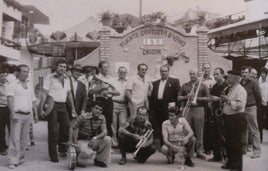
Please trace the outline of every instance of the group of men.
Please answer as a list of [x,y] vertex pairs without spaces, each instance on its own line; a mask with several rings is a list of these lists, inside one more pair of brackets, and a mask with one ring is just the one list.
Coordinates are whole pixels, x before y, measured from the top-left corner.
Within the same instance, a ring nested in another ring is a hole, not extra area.
[[[167,157],[167,163],[173,163],[177,153],[181,153],[181,146],[186,148],[185,164],[194,168],[191,158],[195,156],[206,161],[206,153],[213,152],[213,157],[207,161],[224,162],[223,169],[242,170],[242,155],[249,151],[249,144],[251,144],[253,153],[251,158],[258,158],[261,154],[260,144],[262,135],[263,119],[267,112],[268,92],[267,68],[262,69],[259,80],[251,78],[251,74],[254,70],[250,67],[242,68],[241,72],[231,70],[226,73],[222,68],[215,68],[213,72],[214,79],[211,75],[211,65],[207,63],[203,65],[203,73],[201,77],[197,70],[193,69],[189,70],[190,81],[181,86],[179,79],[169,77],[169,66],[165,65],[160,67],[160,79],[152,82],[146,76],[148,66],[144,63],[137,65],[137,75],[127,78],[127,68],[123,66],[118,68],[118,77],[112,78],[109,74],[109,62],[101,61],[98,66],[86,66],[82,68],[78,63],[68,68],[65,60],[61,59],[57,61],[56,70],[44,79],[43,90],[37,112],[36,105],[36,99],[32,96],[26,96],[34,105],[34,116],[46,117],[48,122],[48,148],[50,160],[54,162],[59,162],[59,157],[66,156],[67,144],[77,144],[77,162],[78,166],[85,167],[89,159],[96,153],[94,164],[101,167],[106,167],[111,160],[112,147],[119,148],[122,156],[118,164],[123,165],[127,163],[127,152],[135,153],[134,158],[139,163],[144,163],[157,149],[161,145],[160,151]],[[16,124],[12,120],[21,120],[24,124],[29,113],[28,109],[32,105],[15,107],[18,103],[12,97],[24,92],[19,89],[27,89],[27,82],[20,81],[18,89],[19,94],[7,93],[7,101],[11,115],[11,136],[16,137],[17,130],[13,130]],[[12,138],[9,145],[9,168],[14,168],[24,161],[20,157],[12,160],[12,150],[20,150],[16,144],[12,145]],[[184,106],[190,107],[188,110],[183,110]],[[15,154],[23,156],[23,152]],[[13,116],[24,117],[19,119]],[[30,69],[25,66],[21,68]]]

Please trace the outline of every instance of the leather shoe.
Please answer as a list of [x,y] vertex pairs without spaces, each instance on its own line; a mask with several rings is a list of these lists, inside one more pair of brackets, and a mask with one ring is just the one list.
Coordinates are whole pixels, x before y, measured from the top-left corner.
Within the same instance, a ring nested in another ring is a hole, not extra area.
[[122,157],[119,162],[120,165],[124,165],[128,162],[127,161],[126,157]]
[[51,158],[50,161],[56,163],[60,162],[59,161],[59,159],[57,158]]
[[218,162],[223,161],[219,158],[217,158],[213,157],[213,158],[206,160],[209,162]]
[[204,154],[200,153],[196,155],[196,157],[202,160],[206,160],[206,156]]
[[191,159],[192,158],[186,158],[185,163],[184,164],[190,167],[194,167],[195,166]]
[[108,166],[104,163],[105,162],[99,161],[95,159],[94,162],[95,166],[103,167],[104,168]]
[[227,165],[222,165],[221,168],[224,169],[232,169]]

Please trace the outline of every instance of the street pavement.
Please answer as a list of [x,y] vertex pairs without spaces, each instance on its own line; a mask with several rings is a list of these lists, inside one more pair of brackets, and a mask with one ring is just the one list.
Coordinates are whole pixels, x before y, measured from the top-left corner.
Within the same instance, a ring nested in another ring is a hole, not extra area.
[[[42,121],[34,125],[34,133],[36,145],[35,146],[31,146],[26,154],[26,159],[29,164],[20,166],[12,170],[17,171],[45,171],[68,170],[66,157],[64,158],[60,158],[60,163],[53,163],[49,161],[48,153],[47,138],[47,122]],[[166,164],[166,160],[165,156],[158,152],[151,156],[145,164],[139,164],[134,161],[131,154],[128,155],[128,162],[126,165],[122,166],[118,164],[120,157],[119,153],[116,149],[114,154],[112,154],[112,159],[111,164],[109,164],[108,168],[101,168],[94,166],[92,158],[87,168],[78,168],[74,169],[78,171],[87,170],[92,170],[96,171],[100,170],[119,171],[138,171],[136,170],[145,171],[160,171],[179,170],[177,164]],[[244,167],[243,171],[268,171],[268,132],[266,129],[264,132],[264,141],[262,144],[262,157],[255,159],[251,159],[250,156],[251,152],[243,156],[243,167]],[[186,171],[224,171],[219,167],[223,164],[218,163],[209,162],[194,158],[193,161],[196,167],[192,168],[186,167]],[[7,171],[12,169],[7,168],[7,156],[0,156],[0,171]],[[212,156],[207,156],[208,159]]]

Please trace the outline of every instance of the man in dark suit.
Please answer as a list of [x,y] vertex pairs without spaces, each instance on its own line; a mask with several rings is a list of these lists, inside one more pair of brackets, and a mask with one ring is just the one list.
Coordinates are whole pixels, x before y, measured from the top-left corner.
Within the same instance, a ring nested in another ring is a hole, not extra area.
[[161,145],[163,145],[162,131],[161,130],[163,121],[167,120],[168,118],[168,107],[169,103],[173,103],[172,102],[176,104],[177,100],[177,96],[180,88],[180,83],[178,79],[169,77],[169,67],[165,65],[165,66],[160,67],[160,71],[161,79],[157,80],[153,82],[153,88],[151,98],[151,102],[152,120],[153,118],[155,136],[159,138],[160,140]]
[[[80,115],[82,113],[87,111],[87,97],[86,88],[84,84],[80,81],[77,79],[81,76],[82,70],[82,69],[81,65],[77,64],[76,64],[72,67],[71,72],[72,76],[70,76],[70,83],[71,91],[73,98],[74,102],[75,110],[77,114],[78,115]],[[76,116],[71,114],[71,119],[75,118]]]

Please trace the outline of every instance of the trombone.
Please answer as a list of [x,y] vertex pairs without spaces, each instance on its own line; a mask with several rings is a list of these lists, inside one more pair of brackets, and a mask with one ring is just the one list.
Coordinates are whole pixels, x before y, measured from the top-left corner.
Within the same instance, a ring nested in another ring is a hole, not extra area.
[[136,145],[136,149],[137,148],[135,152],[134,151],[133,155],[135,158],[137,154],[144,144],[147,142],[151,135],[153,131],[154,130],[147,130],[144,135],[143,135],[139,141]]

